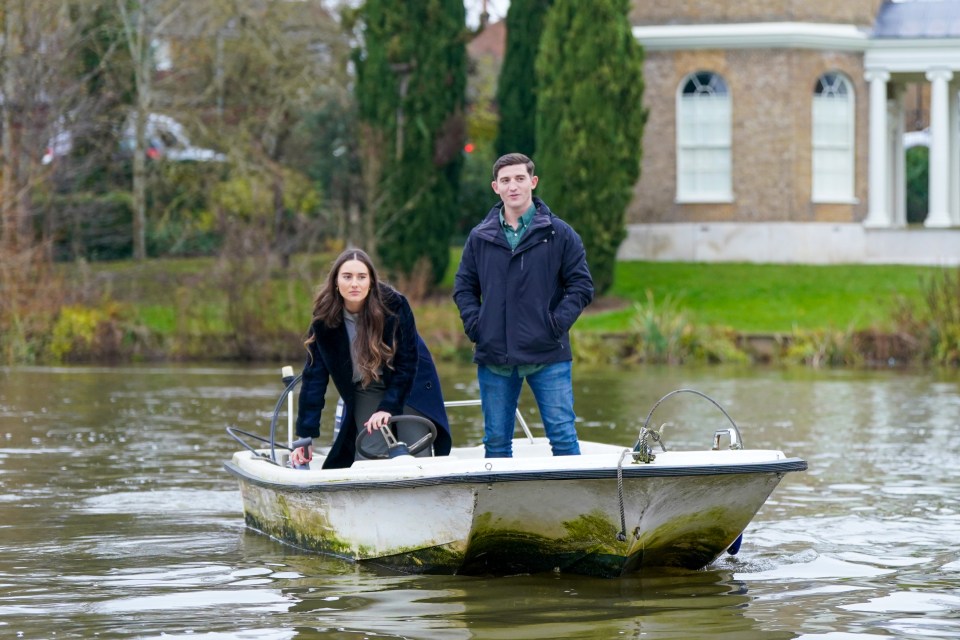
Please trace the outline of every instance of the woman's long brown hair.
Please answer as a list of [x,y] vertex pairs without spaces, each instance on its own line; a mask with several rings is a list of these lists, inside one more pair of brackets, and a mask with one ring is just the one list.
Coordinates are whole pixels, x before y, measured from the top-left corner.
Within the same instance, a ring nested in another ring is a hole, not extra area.
[[[340,270],[346,261],[357,260],[367,267],[370,279],[370,288],[363,307],[357,315],[355,346],[354,351],[363,387],[380,378],[377,372],[386,367],[391,369],[395,352],[394,338],[385,341],[384,330],[387,316],[391,314],[384,302],[384,296],[392,294],[393,288],[381,282],[371,259],[363,250],[349,249],[340,254],[334,262],[314,301],[311,326],[318,321],[330,328],[336,328],[343,322],[344,300],[338,290],[337,281]],[[317,339],[312,328],[304,344],[309,354],[309,346]]]

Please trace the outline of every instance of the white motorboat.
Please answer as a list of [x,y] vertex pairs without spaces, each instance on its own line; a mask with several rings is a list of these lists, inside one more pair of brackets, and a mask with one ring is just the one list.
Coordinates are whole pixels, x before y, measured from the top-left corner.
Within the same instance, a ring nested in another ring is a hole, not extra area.
[[[231,427],[227,431],[244,446],[225,466],[239,481],[247,526],[296,547],[405,572],[490,575],[556,571],[612,577],[654,566],[701,569],[725,552],[736,553],[745,528],[787,472],[806,470],[807,462],[775,450],[744,450],[738,427],[717,402],[696,390],[674,390],[654,405],[636,443],[630,448],[581,440],[580,456],[553,457],[547,439],[533,437],[517,412],[526,437],[513,440],[513,458],[485,459],[483,445],[455,448],[445,457],[414,457],[407,452],[429,443],[429,435],[411,447],[391,442],[384,459],[359,460],[347,469],[322,470],[323,457],[316,454],[308,470],[289,467],[290,442],[282,445],[275,441],[276,410],[269,440]],[[668,451],[657,430],[647,428],[654,410],[664,399],[682,391],[689,391],[712,401],[729,419],[731,428],[714,432],[711,449],[700,451]],[[250,437],[271,446],[257,449],[245,442]],[[479,404],[470,401],[447,404]]]

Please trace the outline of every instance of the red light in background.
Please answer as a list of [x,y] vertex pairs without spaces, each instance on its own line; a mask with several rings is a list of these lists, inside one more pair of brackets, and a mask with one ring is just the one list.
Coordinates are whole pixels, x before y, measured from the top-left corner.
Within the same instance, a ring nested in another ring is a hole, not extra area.
[[467,143],[466,143],[464,147],[464,151],[467,153],[471,153],[475,150],[475,146],[473,143],[469,142]]

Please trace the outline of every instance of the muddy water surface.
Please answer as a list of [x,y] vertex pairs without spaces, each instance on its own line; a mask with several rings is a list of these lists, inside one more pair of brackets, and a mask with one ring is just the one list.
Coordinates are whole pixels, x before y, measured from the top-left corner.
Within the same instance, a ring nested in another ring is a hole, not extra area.
[[[960,380],[955,375],[885,372],[813,372],[806,370],[643,368],[621,371],[575,369],[581,438],[631,446],[652,405],[672,388],[693,387],[718,400],[738,423],[748,447],[776,448],[809,461],[809,472],[788,475],[748,529],[740,555],[724,557],[702,571],[655,571],[617,581],[550,574],[487,578],[388,575],[335,559],[296,552],[244,528],[237,485],[221,466],[236,448],[223,431],[230,424],[265,433],[280,389],[279,364],[243,367],[20,368],[0,370],[0,637],[45,638],[638,638],[823,639],[882,638],[956,638],[960,634]],[[726,420],[709,402],[684,394],[661,404],[652,422],[664,424],[667,446],[706,448]],[[444,366],[441,371],[448,400],[477,397],[472,368]],[[469,410],[456,410],[454,430],[459,444],[480,442],[481,423]],[[535,424],[538,416],[527,398],[528,419]]]

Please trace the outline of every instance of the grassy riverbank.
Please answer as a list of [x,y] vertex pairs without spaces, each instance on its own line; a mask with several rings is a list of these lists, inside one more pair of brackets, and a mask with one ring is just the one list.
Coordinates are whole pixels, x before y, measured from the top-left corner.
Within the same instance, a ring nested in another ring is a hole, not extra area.
[[[617,266],[615,283],[610,294],[624,300],[646,302],[649,290],[655,301],[670,302],[689,315],[690,320],[698,324],[727,327],[741,333],[782,333],[796,330],[859,329],[877,328],[887,330],[893,329],[891,313],[899,301],[912,305],[921,305],[924,292],[923,283],[930,280],[940,270],[928,267],[843,265],[831,266],[625,262]],[[629,321],[630,309],[600,314],[584,323],[588,328],[612,331],[624,331]]]
[[619,352],[625,360],[680,362],[690,360],[722,361],[757,360],[824,366],[866,366],[957,361],[957,335],[960,316],[960,271],[929,267],[893,265],[801,265],[622,262],[618,264],[616,281],[609,295],[629,303],[623,308],[587,315],[578,326],[581,331],[623,337]]
[[[765,352],[761,357],[819,364],[862,364],[878,358],[904,360],[929,359],[918,336],[904,335],[905,329],[927,333],[928,300],[935,283],[943,280],[946,297],[959,292],[950,289],[956,271],[928,267],[843,265],[827,266],[627,262],[618,264],[614,289],[594,303],[575,328],[578,356],[595,361],[659,361],[663,362],[751,360],[758,357],[743,337],[760,334],[774,341],[775,353]],[[326,272],[331,255],[298,256],[285,271],[262,264],[223,263],[212,259],[180,259],[65,265],[59,274],[64,302],[49,312],[50,330],[17,335],[9,328],[4,328],[7,360],[40,362],[109,360],[281,358],[300,357],[300,339],[309,318],[313,291]],[[469,358],[470,346],[465,339],[450,294],[459,253],[454,251],[446,277],[434,295],[414,303],[419,327],[438,358]]]

